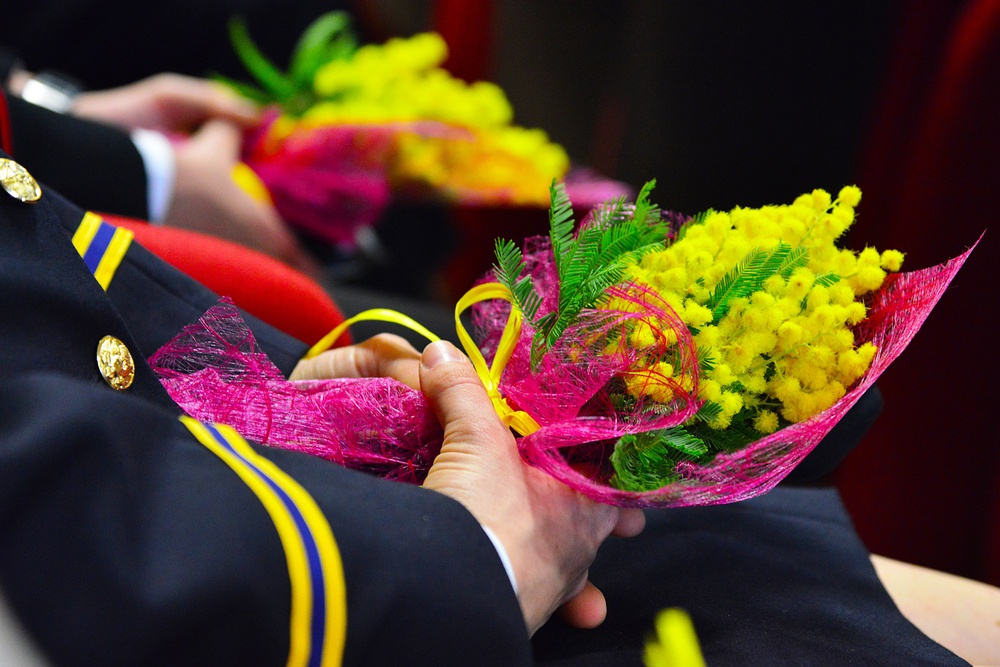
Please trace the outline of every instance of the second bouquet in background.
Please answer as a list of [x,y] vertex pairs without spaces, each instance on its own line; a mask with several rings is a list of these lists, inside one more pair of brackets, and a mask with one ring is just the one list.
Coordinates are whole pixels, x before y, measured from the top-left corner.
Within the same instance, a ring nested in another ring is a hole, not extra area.
[[488,82],[467,83],[450,75],[443,67],[448,48],[439,34],[426,33],[358,47],[345,12],[334,12],[319,18],[306,31],[292,56],[287,73],[278,69],[258,51],[241,21],[231,23],[231,40],[259,87],[229,81],[242,94],[277,108],[265,124],[246,139],[244,160],[264,182],[279,212],[288,222],[330,242],[350,245],[358,228],[373,225],[392,197],[419,201],[432,200],[459,205],[544,207],[548,201],[547,184],[565,176],[570,166],[568,155],[540,129],[527,129],[513,124],[513,109],[500,87]]

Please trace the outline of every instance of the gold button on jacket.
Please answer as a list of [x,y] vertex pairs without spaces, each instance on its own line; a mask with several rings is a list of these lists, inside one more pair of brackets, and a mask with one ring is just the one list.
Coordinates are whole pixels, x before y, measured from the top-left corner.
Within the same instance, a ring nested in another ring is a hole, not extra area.
[[118,339],[110,335],[102,338],[98,345],[96,358],[99,370],[104,378],[111,387],[117,390],[125,390],[133,383],[135,372],[135,368],[132,356],[127,347]]
[[37,182],[25,168],[15,161],[0,157],[0,183],[5,191],[13,197],[25,203],[33,203],[41,199],[41,189]]

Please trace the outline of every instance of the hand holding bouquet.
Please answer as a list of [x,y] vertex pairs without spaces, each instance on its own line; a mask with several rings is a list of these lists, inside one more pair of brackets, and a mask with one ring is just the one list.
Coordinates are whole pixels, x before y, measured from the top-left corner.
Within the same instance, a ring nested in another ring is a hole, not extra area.
[[[500,415],[522,435],[517,444],[524,459],[594,499],[618,505],[656,507],[730,502],[758,495],[773,487],[816,446],[909,342],[969,253],[938,267],[900,275],[901,253],[866,249],[857,254],[834,245],[852,221],[861,192],[845,187],[835,200],[819,189],[787,205],[704,213],[691,218],[662,212],[649,201],[650,183],[632,205],[618,198],[595,208],[576,232],[565,189],[553,186],[549,238],[529,240],[523,251],[510,242],[498,244],[497,282],[480,285],[458,304],[460,310],[473,305],[478,342],[466,344]],[[212,321],[195,327],[151,360],[177,403],[198,419],[227,421],[250,438],[278,446],[300,449],[394,478],[419,481],[435,455],[440,439],[420,394],[392,381],[334,380],[300,386],[285,381],[256,351],[246,329],[227,316],[223,330]]]

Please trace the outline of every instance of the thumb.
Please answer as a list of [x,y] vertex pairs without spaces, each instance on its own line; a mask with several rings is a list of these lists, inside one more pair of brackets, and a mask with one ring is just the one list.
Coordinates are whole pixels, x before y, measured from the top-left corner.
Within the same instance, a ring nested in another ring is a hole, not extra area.
[[453,345],[446,341],[438,341],[427,346],[422,354],[420,366],[420,386],[445,431],[442,451],[470,448],[476,454],[486,454],[486,449],[508,445],[512,439],[510,432],[497,417],[488,395],[471,362]]

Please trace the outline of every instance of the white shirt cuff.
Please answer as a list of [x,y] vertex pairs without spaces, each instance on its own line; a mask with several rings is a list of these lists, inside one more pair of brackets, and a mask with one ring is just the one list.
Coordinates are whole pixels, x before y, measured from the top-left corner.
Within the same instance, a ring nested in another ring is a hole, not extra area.
[[131,138],[142,158],[147,178],[147,205],[149,222],[162,225],[172,198],[175,178],[175,155],[170,140],[162,133],[144,129],[132,130]]
[[505,569],[513,589],[515,595],[519,595],[518,587],[512,564],[508,554],[504,546],[496,534],[490,529],[485,526],[481,526],[491,541]]

